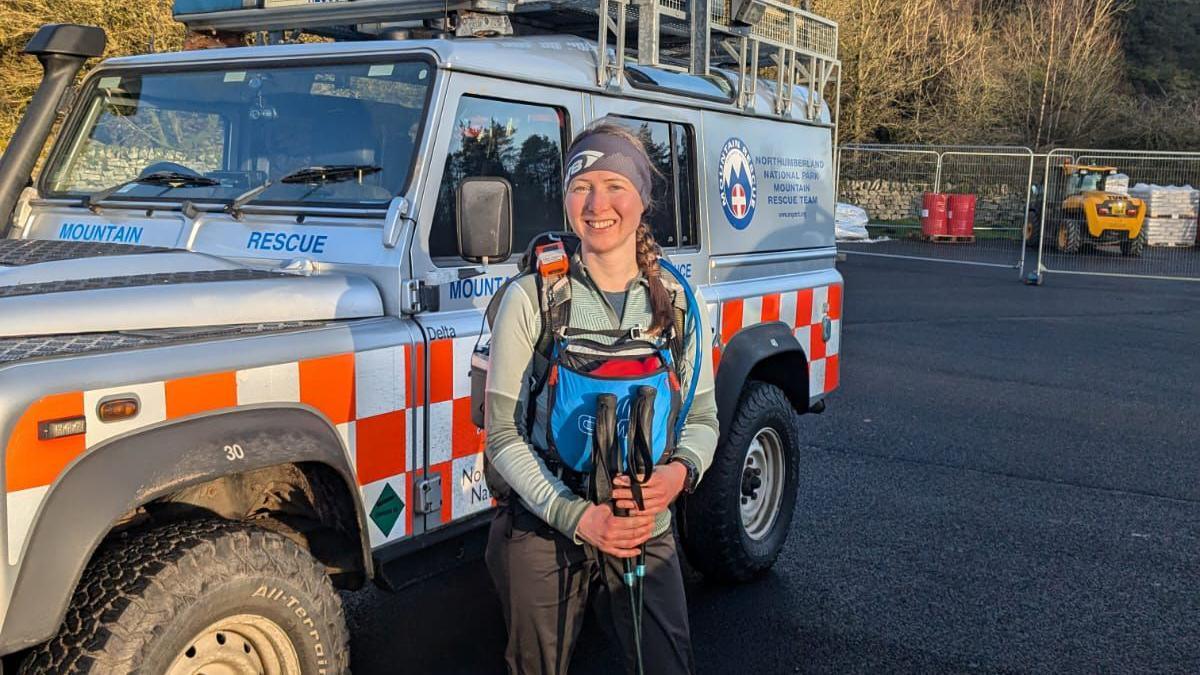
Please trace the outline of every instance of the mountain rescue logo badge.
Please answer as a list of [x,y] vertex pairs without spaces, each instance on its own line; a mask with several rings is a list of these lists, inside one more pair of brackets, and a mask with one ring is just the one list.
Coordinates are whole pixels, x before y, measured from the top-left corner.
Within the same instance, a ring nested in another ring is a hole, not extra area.
[[740,230],[746,229],[750,224],[755,211],[757,194],[753,163],[753,158],[747,145],[740,138],[732,137],[725,142],[720,153],[718,165],[719,174],[718,182],[723,210],[727,219],[734,228]]

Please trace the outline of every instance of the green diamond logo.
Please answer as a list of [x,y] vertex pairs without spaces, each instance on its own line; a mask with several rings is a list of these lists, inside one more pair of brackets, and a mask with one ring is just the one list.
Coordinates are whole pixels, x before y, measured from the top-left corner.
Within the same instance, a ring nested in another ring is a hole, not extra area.
[[385,485],[369,514],[369,516],[384,535],[388,536],[403,513],[405,504],[389,483]]

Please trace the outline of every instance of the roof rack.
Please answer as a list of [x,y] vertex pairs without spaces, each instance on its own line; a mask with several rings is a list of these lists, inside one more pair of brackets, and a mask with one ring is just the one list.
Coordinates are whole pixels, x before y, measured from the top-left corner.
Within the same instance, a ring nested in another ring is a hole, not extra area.
[[738,104],[745,108],[753,106],[764,72],[775,80],[766,92],[775,98],[775,114],[792,116],[797,85],[808,89],[799,111],[804,120],[820,122],[826,101],[832,101],[830,121],[836,126],[841,67],[837,55],[838,23],[810,12],[808,0],[366,0],[311,2],[304,0],[176,0],[176,19],[194,31],[222,31],[273,35],[276,42],[289,30],[343,38],[439,36],[480,37],[517,34],[566,33],[598,40],[597,83],[601,86],[619,85],[625,77],[625,65],[633,63],[707,77],[713,67],[723,67],[738,73]]

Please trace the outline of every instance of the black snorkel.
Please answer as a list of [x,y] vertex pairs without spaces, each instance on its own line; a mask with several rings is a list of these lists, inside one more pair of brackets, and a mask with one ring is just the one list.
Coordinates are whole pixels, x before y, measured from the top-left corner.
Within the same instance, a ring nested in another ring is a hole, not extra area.
[[100,56],[106,46],[106,34],[98,27],[69,24],[48,24],[41,27],[28,42],[22,52],[37,58],[43,67],[43,78],[0,159],[0,239],[7,235],[10,219],[21,192],[29,181],[34,167],[55,122],[61,105],[75,78],[87,59]]

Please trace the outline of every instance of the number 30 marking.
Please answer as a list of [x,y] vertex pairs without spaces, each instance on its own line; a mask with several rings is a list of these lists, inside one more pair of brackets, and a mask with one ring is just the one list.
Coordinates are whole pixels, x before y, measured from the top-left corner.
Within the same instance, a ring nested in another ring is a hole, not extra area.
[[245,457],[245,453],[242,447],[236,443],[231,445],[225,445],[224,450],[227,461],[243,460]]

